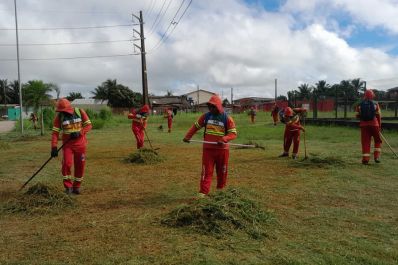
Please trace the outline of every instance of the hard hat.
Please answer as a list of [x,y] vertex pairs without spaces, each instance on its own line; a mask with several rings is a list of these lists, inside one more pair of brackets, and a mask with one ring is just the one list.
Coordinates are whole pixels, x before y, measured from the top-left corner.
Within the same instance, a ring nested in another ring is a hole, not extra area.
[[374,90],[368,89],[367,89],[364,94],[364,98],[367,99],[371,100],[374,99],[375,95],[373,91]]
[[290,117],[288,116],[293,116],[293,114],[294,114],[292,109],[290,107],[286,107],[284,111],[284,116]]
[[65,98],[62,98],[58,100],[56,107],[56,111],[59,112],[64,112],[73,113],[73,109],[71,105],[70,101]]

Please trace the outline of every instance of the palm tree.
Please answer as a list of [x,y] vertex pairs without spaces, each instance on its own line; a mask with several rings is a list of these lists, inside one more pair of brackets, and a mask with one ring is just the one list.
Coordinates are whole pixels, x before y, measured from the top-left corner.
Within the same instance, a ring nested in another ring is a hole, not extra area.
[[41,128],[41,135],[44,135],[43,112],[42,106],[50,104],[51,95],[48,93],[52,91],[52,84],[47,84],[40,80],[34,80],[29,82],[23,86],[23,96],[26,107],[33,107],[35,114],[40,110],[41,116],[40,114]]
[[344,118],[347,118],[347,112],[348,100],[352,94],[353,90],[351,83],[349,80],[342,80],[339,85],[340,89],[343,93],[344,97]]
[[66,98],[71,102],[76,99],[83,99],[83,97],[80,92],[70,92],[68,96]]
[[93,91],[91,92],[94,96],[95,99],[99,99],[103,101],[108,99],[108,105],[112,107],[137,107],[142,100],[142,96],[140,93],[136,93],[131,90],[127,87],[117,83],[116,79],[112,80],[108,79],[99,86]]
[[360,81],[360,78],[356,78],[356,79],[351,80],[351,85],[353,90],[352,92],[353,96],[359,97],[360,96],[360,92],[361,90],[364,91],[365,89],[365,83],[364,81]]
[[9,86],[8,81],[7,79],[0,79],[0,102],[2,102],[6,105],[5,106],[7,110],[7,103],[10,103],[10,99],[8,93]]
[[51,83],[49,84],[53,91],[54,90],[56,93],[56,100],[58,100],[60,95],[61,91],[60,87],[56,84],[55,83]]
[[310,84],[303,83],[305,84],[301,84],[298,88],[299,92],[298,90],[299,98],[304,99],[309,99],[311,96],[311,92],[312,88],[308,85]]
[[20,91],[19,90],[19,84],[18,80],[15,80],[9,84],[9,88],[8,93],[10,99],[10,103],[15,104],[19,104],[20,101],[19,96]]

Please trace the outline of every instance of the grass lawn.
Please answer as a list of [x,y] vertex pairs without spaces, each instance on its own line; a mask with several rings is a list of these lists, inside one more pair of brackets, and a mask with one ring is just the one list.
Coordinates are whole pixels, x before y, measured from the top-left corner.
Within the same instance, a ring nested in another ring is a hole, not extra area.
[[[256,240],[238,230],[234,233],[217,237],[184,228],[171,228],[161,224],[161,219],[179,206],[189,204],[198,191],[201,166],[201,144],[181,142],[183,137],[198,115],[193,114],[179,114],[175,117],[173,133],[161,132],[156,128],[161,124],[168,127],[161,117],[150,117],[147,131],[153,145],[164,159],[160,164],[143,165],[128,163],[124,160],[135,151],[135,141],[130,129],[130,122],[125,117],[116,117],[103,128],[89,132],[86,171],[81,195],[73,198],[73,207],[46,208],[38,212],[13,213],[7,210],[10,201],[22,195],[17,189],[50,157],[50,131],[43,138],[31,132],[22,137],[15,133],[0,136],[0,264],[398,264],[398,159],[394,158],[387,146],[383,146],[382,163],[362,166],[359,129],[340,127],[326,127],[306,126],[306,148],[309,159],[303,161],[277,157],[282,150],[283,125],[273,126],[269,114],[259,112],[256,124],[250,124],[248,115],[234,115],[239,135],[235,143],[254,142],[264,146],[266,150],[231,148],[228,183],[227,187],[237,189],[257,203],[262,210],[272,213],[273,221],[263,225],[268,237]],[[47,165],[29,184],[27,188],[39,182],[63,191],[59,157]],[[393,147],[398,148],[398,132],[386,131],[384,135]],[[302,134],[299,156],[304,157],[304,143]],[[194,137],[201,140],[203,130]],[[213,184],[211,194],[216,192]]]

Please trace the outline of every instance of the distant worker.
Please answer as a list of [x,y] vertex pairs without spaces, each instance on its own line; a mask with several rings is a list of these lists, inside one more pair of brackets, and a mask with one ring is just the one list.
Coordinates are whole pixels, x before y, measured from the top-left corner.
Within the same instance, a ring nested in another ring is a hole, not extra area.
[[279,120],[279,108],[277,104],[275,103],[271,111],[271,115],[273,120],[273,125],[276,126]]
[[38,118],[36,114],[32,112],[30,116],[29,120],[32,121],[33,126],[35,130],[38,128],[37,125]]
[[164,118],[167,119],[168,129],[168,133],[171,133],[172,126],[174,114],[171,108],[166,108],[164,111]]
[[381,128],[381,113],[379,105],[373,100],[375,96],[374,92],[370,88],[364,92],[364,98],[361,102],[356,108],[357,112],[357,116],[360,120],[361,135],[362,155],[362,164],[369,164],[372,136],[374,140],[374,152],[373,154],[375,163],[380,163],[381,146],[382,142],[380,134]]
[[220,97],[217,95],[213,95],[210,99],[207,104],[209,111],[199,117],[199,118],[189,130],[182,141],[189,142],[193,135],[199,130],[204,127],[204,141],[207,142],[203,144],[202,165],[202,171],[201,175],[199,197],[203,197],[209,193],[211,185],[214,168],[214,165],[216,167],[217,181],[217,189],[221,190],[225,187],[227,179],[229,154],[229,147],[227,143],[237,137],[237,131],[233,119],[225,113],[222,104]]
[[[86,148],[87,142],[86,135],[92,128],[91,122],[86,112],[82,109],[72,107],[70,102],[67,99],[63,98],[58,100],[56,107],[56,112],[58,112],[53,122],[51,148],[51,157],[58,157],[57,145],[59,134],[62,130],[63,153],[62,168],[63,182],[66,194],[80,194],[80,189],[84,173],[86,158]],[[74,178],[71,174],[71,168],[74,164]]]
[[283,119],[280,120],[285,123],[284,138],[284,142],[283,146],[284,150],[280,157],[285,157],[289,156],[289,150],[293,141],[293,145],[292,158],[297,160],[298,156],[300,138],[300,131],[305,131],[304,127],[300,123],[300,115],[307,111],[301,108],[297,108],[293,109],[289,107],[287,107],[282,111],[283,115]]
[[256,111],[255,106],[252,106],[250,109],[248,115],[249,113],[250,117],[251,123],[255,123]]
[[133,110],[132,108],[131,113],[128,114],[128,119],[132,119],[132,131],[136,139],[136,143],[137,149],[139,149],[143,148],[144,144],[145,134],[145,129],[147,125],[147,120],[149,113],[150,109],[148,105],[143,105],[137,114],[134,108]]

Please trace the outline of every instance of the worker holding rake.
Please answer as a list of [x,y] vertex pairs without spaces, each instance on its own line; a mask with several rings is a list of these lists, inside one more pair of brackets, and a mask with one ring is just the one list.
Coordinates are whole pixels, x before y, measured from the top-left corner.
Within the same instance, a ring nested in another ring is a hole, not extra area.
[[171,133],[173,119],[174,115],[172,109],[170,108],[166,108],[164,111],[164,118],[167,119],[168,129],[168,133]]
[[293,141],[293,145],[292,158],[297,160],[298,155],[300,140],[300,131],[305,131],[304,127],[300,123],[300,115],[305,115],[303,114],[307,111],[303,108],[297,108],[293,109],[288,107],[283,110],[283,118],[281,121],[285,123],[284,140],[284,145],[283,143],[284,152],[278,157],[285,157],[289,156],[289,150]]
[[380,163],[380,159],[382,139],[380,134],[381,128],[381,114],[379,105],[375,102],[373,100],[375,96],[374,92],[370,88],[364,92],[364,98],[361,102],[356,108],[357,112],[357,116],[360,120],[361,135],[362,155],[362,164],[367,165],[370,159],[371,140],[372,136],[374,140],[374,152],[373,154],[375,163]]
[[273,125],[276,126],[279,120],[279,108],[277,104],[275,103],[271,111],[271,115],[273,120]]
[[148,105],[143,105],[138,112],[138,113],[133,109],[130,111],[132,112],[128,114],[128,119],[132,119],[132,131],[136,139],[136,143],[137,149],[139,149],[143,148],[144,144],[145,133],[145,129],[147,125],[147,119],[150,109]]
[[[55,157],[58,156],[57,144],[60,132],[62,131],[63,153],[62,168],[63,182],[65,189],[65,193],[70,194],[80,194],[80,189],[83,178],[85,165],[86,149],[87,142],[86,135],[92,128],[91,122],[86,112],[82,109],[72,107],[70,102],[67,99],[63,98],[57,101],[56,110],[57,114],[53,122],[51,148],[51,157]],[[74,163],[74,177],[71,176],[71,168]]]
[[223,189],[226,184],[228,169],[229,151],[229,147],[227,143],[237,137],[237,131],[233,119],[224,112],[221,99],[218,95],[213,95],[210,99],[207,104],[209,111],[199,117],[199,118],[189,130],[182,141],[186,142],[190,142],[190,140],[195,133],[202,128],[204,128],[204,139],[202,159],[202,171],[201,175],[199,197],[203,197],[209,193],[211,185],[214,168],[214,165],[216,167],[217,181],[217,189]]

